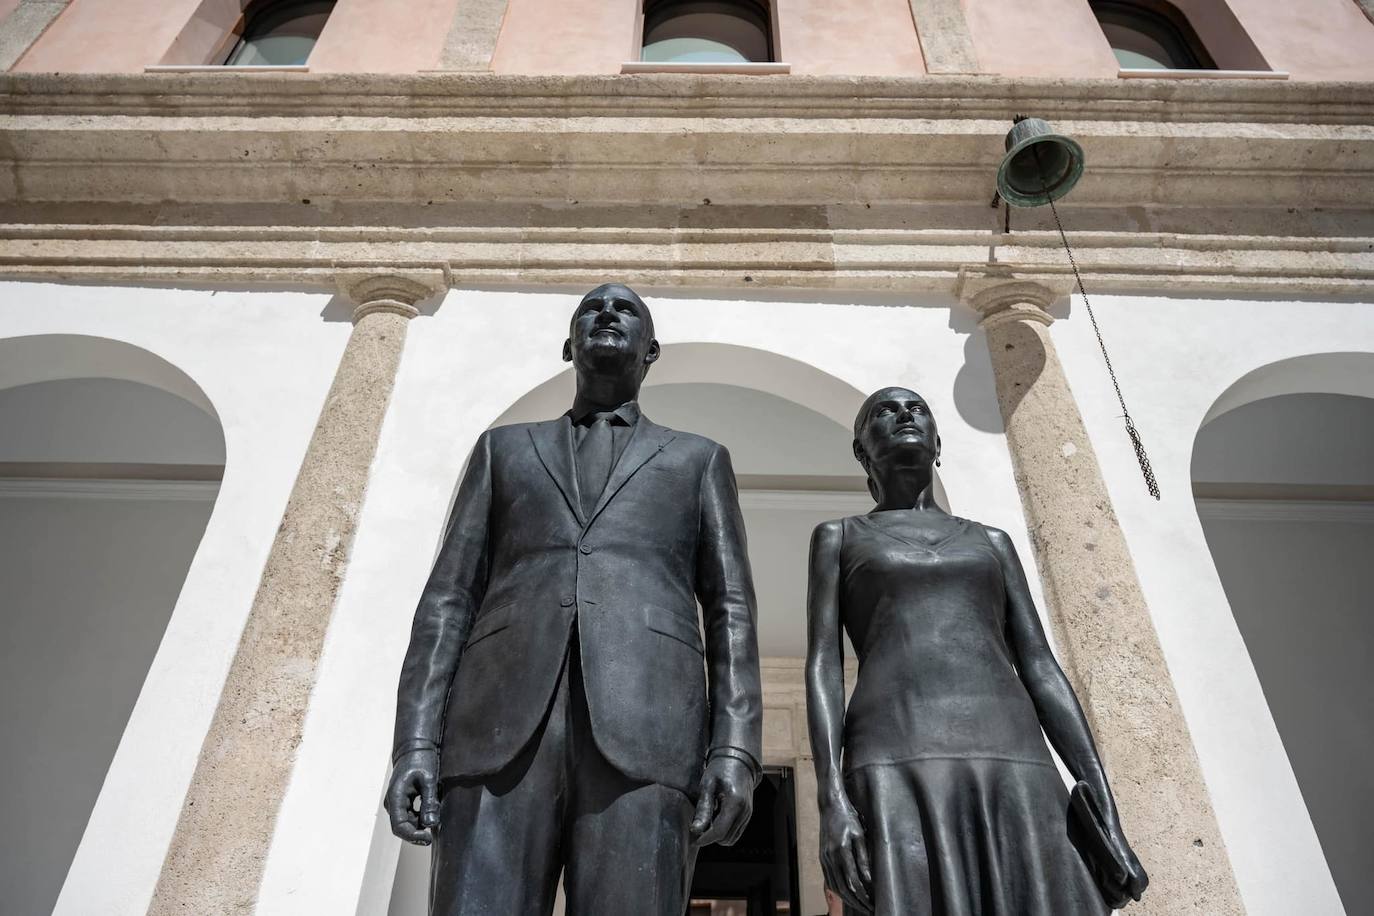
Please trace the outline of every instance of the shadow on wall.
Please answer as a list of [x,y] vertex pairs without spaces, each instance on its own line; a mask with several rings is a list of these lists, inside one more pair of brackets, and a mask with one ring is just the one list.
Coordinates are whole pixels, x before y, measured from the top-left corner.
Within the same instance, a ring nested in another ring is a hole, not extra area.
[[1246,376],[1220,396],[1195,438],[1192,475],[1199,517],[1227,598],[1252,659],[1339,892],[1353,914],[1365,899],[1369,849],[1374,848],[1374,772],[1367,763],[1374,755],[1374,679],[1369,678],[1369,659],[1374,656],[1374,621],[1369,612],[1374,583],[1374,401],[1374,354],[1318,354],[1270,364]]
[[220,423],[204,393],[184,372],[149,352],[118,341],[83,336],[47,335],[0,340],[0,582],[4,582],[4,612],[0,619],[0,719],[6,731],[0,755],[0,897],[5,913],[51,912],[210,515],[224,468],[224,440]]

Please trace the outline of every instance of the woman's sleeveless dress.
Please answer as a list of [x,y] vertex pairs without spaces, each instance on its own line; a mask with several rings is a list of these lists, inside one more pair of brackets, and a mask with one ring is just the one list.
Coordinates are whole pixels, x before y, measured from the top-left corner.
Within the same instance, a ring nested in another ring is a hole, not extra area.
[[912,513],[898,510],[844,519],[839,594],[842,621],[860,659],[856,686],[845,715],[844,768],[848,795],[864,822],[873,873],[873,900],[877,916],[1080,916],[1108,911],[1080,855],[1068,839],[1068,794],[1046,746],[1032,702],[1015,671],[1005,635],[1006,594],[1000,560],[981,524],[960,519],[945,540],[926,546],[912,536]]

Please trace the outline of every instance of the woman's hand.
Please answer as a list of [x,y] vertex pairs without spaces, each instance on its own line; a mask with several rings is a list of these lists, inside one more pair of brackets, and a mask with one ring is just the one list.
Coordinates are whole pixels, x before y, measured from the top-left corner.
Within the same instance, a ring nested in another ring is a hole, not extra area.
[[1149,882],[1148,876],[1135,853],[1131,848],[1125,837],[1114,811],[1109,823],[1108,834],[1111,842],[1118,852],[1120,860],[1126,864],[1127,870],[1125,880],[1121,888],[1121,896],[1119,902],[1114,902],[1113,907],[1120,908],[1130,900],[1139,901]]
[[1131,901],[1139,901],[1149,882],[1148,875],[1126,839],[1117,810],[1104,785],[1095,786],[1091,783],[1083,783],[1100,817],[1107,840],[1114,853],[1114,858],[1125,866],[1124,874],[1113,875],[1109,886],[1104,882],[1099,882],[1105,899],[1113,909],[1120,909]]
[[826,884],[850,907],[866,912],[872,912],[871,889],[872,879],[864,830],[855,810],[846,801],[821,812],[821,860]]

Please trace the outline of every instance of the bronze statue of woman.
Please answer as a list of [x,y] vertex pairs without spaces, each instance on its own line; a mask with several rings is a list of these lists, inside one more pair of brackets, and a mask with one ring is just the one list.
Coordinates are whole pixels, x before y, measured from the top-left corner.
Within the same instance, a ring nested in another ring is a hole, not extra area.
[[[1015,550],[1005,532],[947,514],[934,503],[932,485],[941,442],[927,403],[908,388],[885,388],[868,397],[855,420],[853,446],[877,505],[869,514],[823,523],[814,531],[810,560],[807,681],[810,732],[819,787],[822,863],[827,883],[845,902],[847,912],[882,916],[1077,916],[1102,913],[1139,897],[1149,880],[1123,834],[1107,778],[1081,707],[1049,647]],[[847,633],[860,661],[856,686],[845,710],[842,633]],[[1047,737],[1078,784],[1068,793],[1043,739]]]

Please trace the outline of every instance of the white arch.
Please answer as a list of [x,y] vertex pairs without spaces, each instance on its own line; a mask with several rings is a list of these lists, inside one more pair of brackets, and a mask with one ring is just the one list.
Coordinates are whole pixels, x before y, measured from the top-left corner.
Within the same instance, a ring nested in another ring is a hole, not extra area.
[[[1286,486],[1308,483],[1304,475],[1324,466],[1330,471],[1332,455],[1310,456],[1292,452],[1287,481],[1261,475],[1259,496],[1241,491],[1208,500],[1209,492],[1195,489],[1194,506],[1214,573],[1263,689],[1267,708],[1283,740],[1285,759],[1301,787],[1304,811],[1320,834],[1323,859],[1349,902],[1358,894],[1368,831],[1363,831],[1357,799],[1369,792],[1362,782],[1361,746],[1369,748],[1371,734],[1353,723],[1367,721],[1371,697],[1357,648],[1369,638],[1364,616],[1350,596],[1367,590],[1369,580],[1359,562],[1369,537],[1367,504],[1339,499],[1316,499]],[[1191,471],[1194,485],[1212,482],[1199,474],[1199,447],[1214,420],[1256,402],[1293,395],[1332,394],[1374,399],[1374,352],[1323,352],[1280,359],[1251,370],[1229,385],[1213,402],[1193,437]],[[1263,406],[1258,414],[1234,417],[1226,433],[1241,437],[1240,425],[1258,432],[1239,453],[1285,454],[1282,445],[1257,439],[1284,428],[1280,441],[1293,441],[1276,404],[1266,423]],[[1337,703],[1346,718],[1339,745],[1329,741],[1327,705]],[[1226,462],[1224,478],[1247,466],[1235,457]],[[1339,451],[1352,445],[1337,438],[1319,447]],[[1348,452],[1343,469],[1360,467],[1356,453]],[[1242,485],[1252,482],[1242,469],[1234,478]],[[1214,454],[1208,464],[1215,473],[1223,467]],[[1211,449],[1223,440],[1210,438]]]
[[[54,464],[89,462],[103,472],[110,467],[104,448],[127,430],[135,437],[153,427],[169,431],[168,439],[144,436],[145,456],[159,469],[184,462],[184,454],[167,448],[179,438],[206,442],[206,455],[223,454],[224,430],[213,404],[188,374],[148,350],[113,339],[75,334],[41,334],[0,339],[0,392],[15,389],[13,406],[23,445],[36,450],[40,478],[4,481],[0,531],[7,544],[6,575],[32,585],[7,606],[0,628],[26,650],[10,672],[20,684],[43,684],[44,706],[35,712],[23,689],[7,694],[6,722],[18,744],[53,757],[38,769],[30,760],[16,767],[6,793],[9,832],[16,835],[34,821],[36,798],[55,819],[56,826],[24,844],[31,861],[16,855],[4,878],[17,877],[13,903],[21,909],[51,910],[83,840],[178,600],[213,509],[218,485],[205,481],[63,479],[65,471],[47,477]],[[83,415],[68,395],[50,399],[33,387],[90,378],[102,392],[132,382],[136,398],[152,406],[147,416],[132,408]],[[78,423],[83,435],[67,452],[45,440],[48,430],[61,427],[65,410],[93,421]],[[41,634],[79,629],[82,638],[55,643]],[[54,780],[66,787],[55,799],[41,799]]]
[[[845,429],[851,429],[855,412],[867,394],[842,379],[795,358],[762,348],[711,342],[683,342],[663,345],[663,356],[651,367],[644,386],[707,382],[755,389],[805,406],[840,424]],[[563,413],[570,404],[574,388],[573,371],[568,368],[532,388],[503,412],[493,425],[549,419]]]
[[44,334],[0,338],[0,389],[41,382],[80,378],[107,378],[136,382],[160,389],[194,404],[216,419],[220,418],[208,396],[192,378],[172,363],[149,351],[131,344],[109,338],[71,334]]
[[1252,370],[1236,381],[1219,396],[1205,415],[1199,428],[1223,414],[1257,400],[1286,394],[1307,393],[1342,394],[1374,398],[1374,352],[1331,352],[1302,355],[1273,362]]

